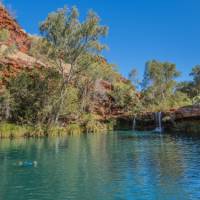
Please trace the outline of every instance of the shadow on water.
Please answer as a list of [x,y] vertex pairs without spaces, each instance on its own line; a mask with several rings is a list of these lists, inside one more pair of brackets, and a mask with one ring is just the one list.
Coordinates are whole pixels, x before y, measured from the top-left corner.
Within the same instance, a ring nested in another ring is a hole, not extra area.
[[119,135],[119,139],[148,139],[153,138],[151,139],[160,138],[168,138],[173,139],[171,140],[178,139],[191,140],[200,141],[200,134],[194,133],[190,133],[190,134],[182,132],[163,132],[161,133],[153,131],[136,131],[133,130],[129,131],[119,131],[115,132]]
[[118,131],[119,139],[125,140],[128,139],[132,140],[131,139],[135,140],[134,139],[138,140],[139,139],[148,139],[152,138],[152,139],[164,137],[167,135],[165,134],[156,133],[152,131],[141,132],[137,131],[120,131],[119,133]]

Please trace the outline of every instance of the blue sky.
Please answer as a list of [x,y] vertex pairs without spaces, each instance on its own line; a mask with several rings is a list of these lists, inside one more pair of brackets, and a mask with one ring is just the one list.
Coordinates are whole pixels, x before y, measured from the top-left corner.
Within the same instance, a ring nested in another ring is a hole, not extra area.
[[191,78],[187,75],[190,73],[192,67],[200,63],[200,0],[34,0],[30,1],[24,0],[4,0],[5,4],[12,7],[13,10],[16,11],[18,23],[28,32],[33,34],[38,32],[38,28],[39,22],[45,19],[48,13],[64,6],[65,5],[76,5],[79,9],[82,18],[84,17],[87,11],[91,9],[95,10],[102,19],[102,24],[110,27],[109,34],[105,41],[109,47],[109,51],[103,53],[108,60],[108,61],[117,65],[121,74],[127,76],[132,67],[138,68],[140,78],[143,74],[145,62],[151,59],[157,59],[161,61],[169,61],[177,64],[178,70],[182,72],[182,77],[178,80],[187,80]]

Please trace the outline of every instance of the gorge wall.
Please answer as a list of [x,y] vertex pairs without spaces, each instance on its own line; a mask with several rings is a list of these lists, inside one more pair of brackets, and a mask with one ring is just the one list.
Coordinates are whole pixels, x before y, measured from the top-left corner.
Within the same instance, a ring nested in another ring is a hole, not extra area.
[[[165,112],[162,113],[162,124],[164,131],[173,132],[187,133],[191,133],[200,134],[200,105],[190,105],[192,106],[188,106],[177,109],[175,109]],[[142,131],[151,131],[155,130],[156,126],[155,113],[153,112],[147,112],[136,117],[136,123],[135,130]],[[123,129],[128,130],[132,129],[133,125],[133,117],[129,116],[129,117],[124,116],[126,117],[119,117],[117,120],[117,124],[116,129]]]
[[30,47],[30,39],[28,35],[19,25],[15,19],[13,19],[13,18],[3,6],[0,6],[0,29],[5,29],[9,30],[10,36],[9,40],[5,43],[8,45],[16,44],[17,48],[21,51],[23,52],[27,52]]

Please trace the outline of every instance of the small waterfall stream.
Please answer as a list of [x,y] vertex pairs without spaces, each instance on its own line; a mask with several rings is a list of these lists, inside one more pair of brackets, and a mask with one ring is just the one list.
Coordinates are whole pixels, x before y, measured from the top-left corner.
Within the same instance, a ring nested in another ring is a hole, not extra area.
[[156,112],[155,115],[156,127],[155,132],[162,132],[162,112]]

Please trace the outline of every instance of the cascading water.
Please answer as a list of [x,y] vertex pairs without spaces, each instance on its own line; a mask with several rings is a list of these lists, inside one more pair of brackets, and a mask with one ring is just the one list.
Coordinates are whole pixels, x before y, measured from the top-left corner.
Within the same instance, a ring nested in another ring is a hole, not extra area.
[[156,112],[155,115],[156,127],[155,132],[162,132],[162,112]]

